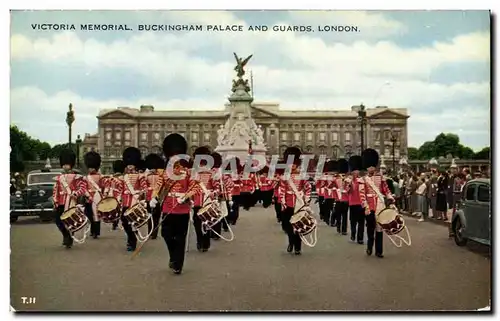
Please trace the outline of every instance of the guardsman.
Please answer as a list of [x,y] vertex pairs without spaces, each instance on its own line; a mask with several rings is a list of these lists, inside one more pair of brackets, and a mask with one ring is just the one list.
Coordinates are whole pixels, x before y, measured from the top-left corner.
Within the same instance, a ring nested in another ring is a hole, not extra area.
[[295,214],[295,206],[297,205],[297,201],[302,202],[306,205],[310,204],[311,186],[307,179],[302,179],[301,174],[299,169],[301,152],[297,147],[288,147],[284,153],[284,160],[287,161],[289,156],[293,156],[293,163],[291,173],[288,178],[286,172],[284,177],[280,182],[280,190],[282,209],[282,225],[288,236],[288,243],[287,252],[290,253],[295,250],[295,255],[300,255],[301,253],[302,241],[299,235],[294,231],[290,221],[291,217]]
[[85,192],[85,182],[82,176],[73,170],[76,160],[76,155],[72,150],[68,150],[62,150],[59,158],[61,167],[63,171],[57,176],[52,195],[54,204],[55,222],[63,237],[63,245],[67,248],[71,248],[73,244],[73,240],[72,236],[66,228],[60,217],[67,210],[77,205],[77,198],[83,196]]
[[148,220],[148,232],[152,239],[156,239],[158,234],[160,215],[161,217],[161,208],[158,206],[154,208],[150,208],[149,204],[152,198],[153,192],[159,178],[165,168],[165,163],[163,159],[158,154],[152,153],[145,157],[145,166],[148,171],[145,175],[147,184],[146,200],[149,214],[151,213],[153,222],[150,220]]
[[100,216],[97,210],[98,203],[104,198],[103,193],[105,186],[105,178],[98,172],[101,164],[101,157],[96,151],[90,151],[84,155],[84,161],[85,165],[88,170],[88,174],[84,178],[86,185],[86,189],[85,194],[87,201],[85,204],[85,212],[91,223],[90,235],[95,239],[99,238],[101,227]]
[[[221,168],[222,164],[222,156],[218,153],[214,152],[212,155],[214,162],[214,179],[218,180],[218,185],[219,189],[216,193],[221,204],[221,206],[226,206],[228,215],[228,217],[226,217],[220,222],[214,226],[213,230],[220,235],[222,231],[222,227],[226,232],[229,230],[227,221],[233,208],[232,194],[234,185],[231,173],[223,173]],[[216,233],[212,233],[212,238],[217,240],[220,238]]]
[[[232,194],[232,198],[233,202],[232,211],[230,211],[227,220],[230,225],[235,225],[239,217],[239,212],[240,206],[243,206],[243,202],[241,193],[241,189],[242,185],[241,176],[243,172],[243,167],[240,162],[239,158],[235,157],[234,159],[230,159],[225,169],[226,172],[231,172],[232,174],[233,185]],[[236,168],[232,168],[232,164],[234,164]]]
[[353,242],[357,241],[358,244],[364,244],[364,233],[365,217],[366,199],[365,186],[364,181],[360,176],[360,171],[362,168],[362,160],[361,156],[355,155],[350,157],[348,162],[349,164],[351,175],[344,180],[345,183],[344,188],[347,190],[349,198],[349,206],[351,234],[351,241]]
[[182,135],[174,133],[167,136],[163,142],[163,152],[168,162],[167,168],[160,177],[153,192],[153,196],[150,202],[150,208],[161,206],[162,217],[161,222],[161,234],[167,246],[170,258],[169,266],[175,274],[181,274],[183,268],[186,248],[186,238],[188,234],[190,217],[191,205],[189,200],[198,190],[197,183],[190,178],[189,167],[189,162],[175,157],[178,155],[185,155],[187,151],[187,143]]
[[390,190],[383,176],[380,172],[377,172],[377,167],[379,160],[379,155],[374,149],[367,149],[362,152],[363,169],[364,167],[367,172],[364,178],[365,183],[366,201],[365,208],[367,231],[367,255],[371,255],[373,250],[373,246],[375,242],[375,255],[380,258],[383,258],[383,233],[381,229],[378,225],[376,219],[377,210],[385,208],[385,198],[384,200],[384,204],[378,204],[383,201],[379,197],[383,195],[386,199],[392,203],[394,203],[394,199]]
[[333,160],[329,160],[325,165],[327,171],[326,174],[324,186],[324,219],[325,223],[331,226],[335,226],[335,217],[333,212],[335,203],[336,185],[333,177],[338,170],[338,162]]
[[[121,207],[122,204],[122,196],[124,189],[123,174],[125,170],[125,163],[121,160],[116,160],[112,162],[113,175],[106,178],[104,185],[105,185],[104,190],[104,197],[114,197],[119,203]],[[120,220],[116,220],[112,226],[113,230],[117,230],[116,229]]]
[[347,235],[347,216],[349,208],[349,197],[347,192],[344,187],[345,185],[344,178],[347,174],[349,170],[349,165],[347,160],[342,158],[338,160],[338,169],[339,173],[335,177],[336,195],[336,199],[334,211],[336,218],[337,228],[337,232],[343,235]]
[[255,193],[257,189],[256,178],[256,173],[253,172],[247,173],[244,172],[248,170],[246,164],[243,167],[240,162],[241,169],[239,169],[240,175],[240,185],[241,183],[240,192],[241,202],[244,209],[248,211],[255,203],[253,199],[257,196],[253,193]]
[[260,179],[260,187],[262,202],[264,208],[268,208],[272,203],[273,197],[273,181],[268,176],[269,172],[269,168],[267,165],[261,170]]
[[[281,201],[280,188],[279,190],[281,180],[284,172],[284,168],[276,168],[275,170],[273,182],[273,189],[274,207],[275,209],[277,222],[280,223],[282,222],[282,208]],[[285,163],[281,160],[279,160],[277,164],[279,165],[283,165]]]
[[135,251],[137,244],[137,238],[133,229],[123,214],[131,207],[134,206],[140,202],[145,206],[145,193],[147,190],[147,183],[144,175],[140,174],[139,171],[141,164],[141,154],[138,148],[133,147],[129,147],[124,150],[122,157],[125,165],[126,165],[125,174],[123,178],[124,186],[122,197],[122,215],[121,220],[123,228],[127,236],[127,251]]
[[[197,249],[202,252],[208,251],[210,247],[211,231],[205,229],[198,215],[199,210],[205,206],[211,201],[215,200],[219,189],[219,181],[214,179],[213,170],[206,168],[201,168],[207,166],[207,161],[202,159],[200,162],[200,168],[193,168],[192,179],[196,180],[200,188],[193,198],[193,222],[196,234],[197,242]],[[194,152],[193,157],[204,155],[205,156],[210,156],[211,152],[209,148],[205,146],[197,148]]]
[[325,217],[325,206],[324,202],[325,198],[325,188],[327,183],[326,179],[327,175],[326,176],[327,170],[327,165],[328,161],[326,161],[323,165],[322,172],[321,176],[316,180],[316,189],[318,197],[319,215],[322,220],[326,222]]

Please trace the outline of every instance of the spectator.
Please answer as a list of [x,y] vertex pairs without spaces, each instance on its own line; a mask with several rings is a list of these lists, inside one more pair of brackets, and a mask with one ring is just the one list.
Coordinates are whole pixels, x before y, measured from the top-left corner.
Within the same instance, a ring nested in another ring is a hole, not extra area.
[[438,220],[446,219],[446,214],[448,205],[447,204],[447,200],[448,180],[448,176],[446,171],[440,171],[440,174],[437,180],[437,190],[436,205],[436,209],[435,218]]
[[419,216],[420,218],[419,220],[420,222],[424,221],[426,214],[425,205],[426,207],[426,192],[427,186],[425,180],[426,179],[420,178],[417,181],[417,188],[415,193],[416,197],[415,198],[416,202],[415,211],[415,215]]

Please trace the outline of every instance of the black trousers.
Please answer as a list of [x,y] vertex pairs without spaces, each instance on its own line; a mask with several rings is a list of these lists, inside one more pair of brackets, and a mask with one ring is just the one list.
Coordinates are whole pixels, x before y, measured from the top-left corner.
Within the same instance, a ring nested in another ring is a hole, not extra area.
[[101,222],[99,221],[94,221],[94,219],[92,207],[92,203],[85,203],[84,208],[85,215],[86,215],[90,222],[91,228],[90,227],[90,232],[91,236],[99,236],[101,231]]
[[193,210],[193,222],[196,234],[197,244],[197,248],[200,249],[204,249],[208,250],[210,247],[210,240],[211,232],[206,230],[207,234],[203,234],[202,225],[202,223],[200,219],[197,214],[201,207],[194,207]]
[[369,215],[366,216],[367,236],[368,241],[367,242],[367,249],[371,251],[373,250],[373,245],[375,245],[375,253],[380,255],[383,254],[383,232],[376,232],[376,219],[375,212],[371,211]]
[[278,197],[274,197],[274,207],[276,215],[276,220],[277,218],[278,223],[282,222],[282,216],[281,203],[277,200],[279,200]]
[[335,217],[333,216],[334,200],[335,199],[329,198],[325,198],[324,201],[324,219],[327,224],[332,225],[335,223]]
[[325,198],[323,196],[319,196],[318,198],[319,214],[321,220],[325,221]]
[[264,208],[269,208],[267,207],[271,206],[273,199],[273,190],[268,190],[270,191],[261,191],[262,203]]
[[73,240],[71,234],[66,228],[60,217],[63,214],[64,210],[64,206],[59,206],[55,209],[54,214],[54,220],[57,227],[61,233],[63,237],[63,244],[66,245],[71,245],[73,244]]
[[235,225],[239,217],[239,211],[241,203],[241,199],[240,195],[233,195],[232,198],[233,202],[232,209],[231,211],[228,211],[228,215],[227,220],[229,223],[230,224]]
[[282,226],[288,237],[288,241],[289,245],[292,245],[296,252],[297,251],[301,251],[302,245],[302,241],[300,237],[297,233],[295,233],[292,226],[290,222],[290,220],[294,213],[294,208],[288,207],[282,211]]
[[349,207],[350,215],[351,235],[351,239],[353,240],[357,239],[358,242],[362,242],[364,239],[365,214],[363,207],[360,205],[352,205]]
[[257,189],[251,194],[252,198],[250,203],[252,208],[254,206],[259,202],[262,201],[262,197],[263,195],[261,191],[262,190]]
[[338,232],[347,233],[347,216],[349,207],[348,202],[342,201],[337,201],[335,204],[334,213],[336,218],[337,230]]
[[245,192],[246,193],[241,193],[239,197],[240,199],[240,204],[244,209],[248,211],[251,207],[255,205],[254,198],[254,194]]
[[137,237],[135,233],[133,232],[132,227],[129,223],[129,222],[125,217],[123,214],[129,208],[125,206],[122,210],[122,214],[121,219],[122,225],[127,237],[127,246],[129,246],[135,249],[137,245]]
[[[151,209],[151,207],[147,203],[147,208],[148,212],[152,214],[152,217],[153,223],[151,223],[151,220],[148,220],[148,234],[151,233],[150,238],[156,239],[158,234],[160,217],[161,217],[161,207],[159,203],[155,208]],[[151,234],[152,229],[153,231]]]
[[185,257],[186,238],[188,233],[189,217],[189,213],[184,214],[163,214],[167,216],[163,219],[161,229],[162,229],[161,234],[167,246],[169,252],[170,260],[175,270],[182,270]]

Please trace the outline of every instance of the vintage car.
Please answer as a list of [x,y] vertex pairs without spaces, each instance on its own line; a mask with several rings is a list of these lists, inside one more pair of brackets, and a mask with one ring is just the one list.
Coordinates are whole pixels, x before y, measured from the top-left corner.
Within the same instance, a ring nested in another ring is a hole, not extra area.
[[62,169],[47,169],[35,170],[28,173],[26,181],[26,187],[21,190],[17,190],[14,194],[10,196],[10,223],[16,222],[19,216],[39,216],[42,221],[50,221],[53,217],[53,209],[52,194],[56,176],[61,173]]
[[453,212],[451,224],[451,235],[455,238],[455,243],[459,246],[464,246],[470,240],[490,246],[491,242],[491,187],[489,179],[481,178],[468,181],[463,189],[462,198],[455,208],[457,209]]

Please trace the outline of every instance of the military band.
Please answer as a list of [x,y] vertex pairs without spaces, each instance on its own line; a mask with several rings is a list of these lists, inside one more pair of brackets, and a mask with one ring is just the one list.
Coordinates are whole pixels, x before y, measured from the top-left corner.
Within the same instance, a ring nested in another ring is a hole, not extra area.
[[362,160],[361,156],[355,155],[349,158],[349,165],[351,173],[344,181],[344,187],[348,194],[349,200],[350,227],[351,231],[351,241],[359,243],[357,244],[364,244],[364,238],[365,216],[366,199],[365,186],[364,181],[360,176],[360,171],[362,168]]
[[85,212],[91,223],[90,232],[91,236],[96,239],[100,236],[101,227],[100,216],[97,209],[97,205],[103,198],[103,192],[105,184],[105,179],[102,174],[99,173],[99,169],[101,164],[101,156],[96,152],[92,151],[84,154],[84,161],[86,168],[87,166],[88,174],[84,177],[85,195],[86,199],[85,204]]
[[151,239],[156,239],[158,234],[158,230],[161,213],[160,207],[151,208],[150,203],[152,199],[154,189],[157,183],[165,168],[165,162],[159,155],[155,154],[148,154],[145,159],[145,165],[148,172],[145,177],[146,177],[147,186],[146,199],[148,212],[152,214],[152,220],[148,220],[148,234],[150,234]]
[[338,160],[338,169],[339,173],[335,177],[336,195],[336,199],[334,211],[336,218],[337,228],[337,232],[343,235],[347,235],[347,221],[349,206],[349,196],[347,191],[345,188],[345,183],[344,179],[349,171],[349,165],[347,160],[342,158]]

